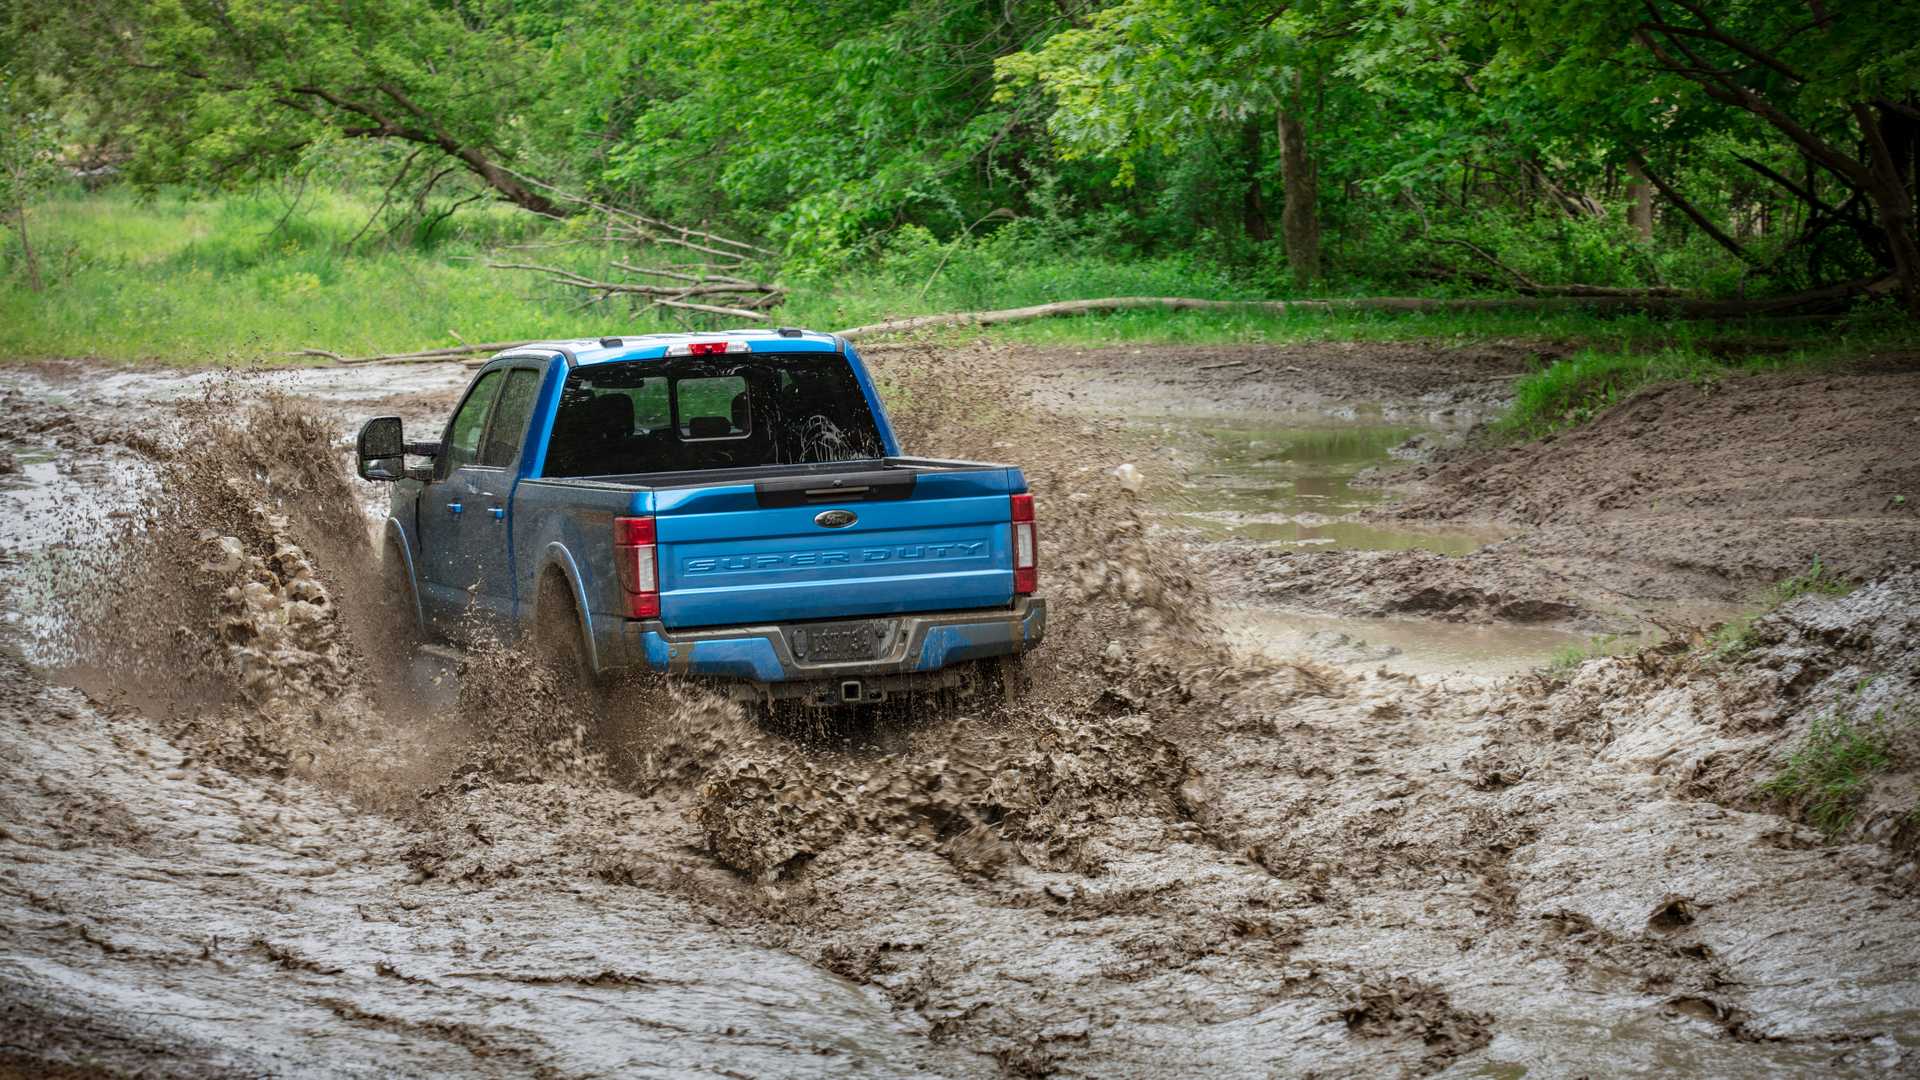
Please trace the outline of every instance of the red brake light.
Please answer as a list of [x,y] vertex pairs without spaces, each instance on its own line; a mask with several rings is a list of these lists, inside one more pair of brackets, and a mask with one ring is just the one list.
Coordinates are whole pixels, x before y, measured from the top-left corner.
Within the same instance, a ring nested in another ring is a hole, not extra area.
[[690,355],[707,355],[725,353],[728,343],[723,342],[700,342],[690,343],[688,347]]
[[1037,591],[1038,568],[1037,561],[1037,536],[1032,495],[1028,493],[1010,494],[1010,511],[1014,573],[1014,595],[1030,595]]
[[655,520],[652,516],[640,517],[617,517],[613,519],[614,561],[624,595],[627,616],[631,618],[651,618],[660,615],[660,602]]

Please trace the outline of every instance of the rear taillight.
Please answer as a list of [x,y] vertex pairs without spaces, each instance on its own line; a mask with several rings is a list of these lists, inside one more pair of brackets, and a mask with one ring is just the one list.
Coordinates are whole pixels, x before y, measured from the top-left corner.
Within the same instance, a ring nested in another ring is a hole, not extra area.
[[1031,493],[1010,495],[1014,576],[1014,594],[1029,595],[1037,591],[1038,570],[1037,559],[1037,538],[1034,520],[1034,508]]
[[660,615],[660,603],[655,518],[648,517],[617,517],[613,519],[615,564],[624,596],[627,616],[631,618],[651,618]]

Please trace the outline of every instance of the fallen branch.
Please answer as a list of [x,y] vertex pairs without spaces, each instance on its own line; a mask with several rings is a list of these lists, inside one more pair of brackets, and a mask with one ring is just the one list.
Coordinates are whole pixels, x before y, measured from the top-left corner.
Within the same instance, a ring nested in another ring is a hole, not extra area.
[[530,343],[526,341],[479,343],[444,348],[349,358],[319,349],[307,349],[287,354],[291,356],[312,355],[321,355],[333,358],[336,363],[344,365],[427,362],[456,360],[479,353],[495,353],[519,347]]
[[1263,312],[1267,313],[1360,311],[1473,313],[1477,312],[1590,310],[1600,312],[1639,312],[1693,319],[1763,316],[1806,309],[1839,310],[1848,300],[1863,293],[1885,291],[1890,279],[1859,280],[1782,297],[1736,301],[1695,300],[1655,295],[1538,296],[1534,297],[1449,299],[1395,297],[1291,301],[1224,301],[1177,297],[1117,297],[1059,302],[1019,308],[895,318],[839,331],[842,337],[855,338],[958,326],[988,326],[1050,317],[1140,309]]
[[1493,253],[1470,241],[1461,238],[1431,237],[1434,242],[1462,247],[1512,278],[1516,290],[1533,296],[1582,297],[1676,297],[1680,295],[1678,290],[1666,286],[1643,287],[1618,287],[1581,284],[1543,285],[1498,259]]
[[[1775,298],[1736,301],[1696,300],[1659,296],[1529,297],[1447,299],[1391,297],[1293,301],[1227,301],[1178,297],[1118,297],[1057,302],[1020,308],[907,317],[840,330],[839,337],[858,338],[959,326],[987,326],[1050,317],[1137,309],[1330,313],[1344,311],[1435,312],[1561,311],[1640,312],[1692,319],[1756,317],[1818,317],[1819,312],[1838,313],[1857,296],[1892,293],[1897,283],[1892,276],[1851,281]],[[534,343],[511,340],[351,358],[320,349],[303,349],[287,356],[326,356],[343,365],[458,361],[482,353],[499,353]],[[692,302],[664,300],[660,303],[718,314],[762,318],[758,313]],[[1239,360],[1204,367],[1210,370],[1236,366]]]
[[[770,318],[754,307],[777,302],[785,293],[779,286],[726,276],[697,276],[675,271],[657,271],[615,262],[615,267],[639,273],[657,273],[681,283],[668,285],[594,279],[568,269],[538,264],[487,261],[483,264],[489,268],[537,273],[563,285],[581,290],[587,295],[579,306],[584,307],[615,295],[627,295],[646,299],[650,304],[675,309],[696,311],[764,322]],[[727,303],[710,303],[687,300],[696,295]]]

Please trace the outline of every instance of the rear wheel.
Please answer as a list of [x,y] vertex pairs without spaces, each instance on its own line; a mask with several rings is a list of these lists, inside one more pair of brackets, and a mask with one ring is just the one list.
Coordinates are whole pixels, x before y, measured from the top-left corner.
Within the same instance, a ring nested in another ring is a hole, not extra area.
[[557,676],[592,694],[598,695],[600,681],[594,670],[591,653],[586,643],[584,627],[571,591],[559,574],[550,574],[544,579],[537,599],[533,643],[538,658]]

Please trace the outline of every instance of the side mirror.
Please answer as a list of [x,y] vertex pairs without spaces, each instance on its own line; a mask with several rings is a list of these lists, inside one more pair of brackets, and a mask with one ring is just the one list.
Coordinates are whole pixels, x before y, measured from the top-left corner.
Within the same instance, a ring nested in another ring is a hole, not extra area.
[[397,481],[406,476],[404,457],[407,451],[401,418],[394,416],[372,418],[364,424],[357,438],[357,467],[360,478],[375,481]]

